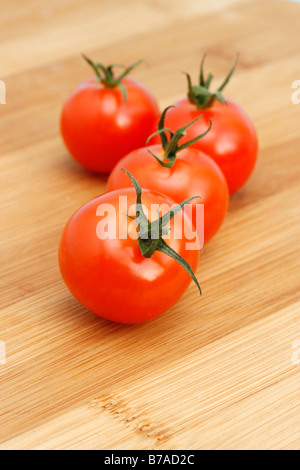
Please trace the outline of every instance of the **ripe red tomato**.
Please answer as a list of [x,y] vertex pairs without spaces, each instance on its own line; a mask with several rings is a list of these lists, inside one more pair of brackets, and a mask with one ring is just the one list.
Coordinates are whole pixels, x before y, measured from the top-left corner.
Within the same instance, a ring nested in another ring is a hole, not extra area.
[[[224,175],[216,163],[201,151],[190,147],[180,149],[179,144],[174,143],[183,137],[186,129],[197,126],[198,121],[180,129],[175,128],[177,134],[168,141],[164,131],[161,145],[154,145],[134,150],[117,163],[109,177],[107,190],[111,191],[120,188],[128,187],[128,179],[121,169],[126,168],[140,183],[142,187],[163,193],[175,201],[178,202],[198,194],[202,199],[192,201],[192,217],[193,225],[197,230],[200,244],[206,243],[216,234],[223,222],[228,208],[229,197],[227,184]],[[204,227],[197,222],[196,210],[199,203],[204,204]],[[159,127],[162,132],[164,116],[173,109],[167,108],[164,112],[160,121]],[[174,149],[169,157],[165,157],[173,141]],[[165,162],[168,167],[162,166],[161,162]],[[158,157],[160,161],[154,158],[153,154]],[[170,159],[172,164],[167,164]]]
[[97,79],[92,78],[85,81],[72,93],[63,108],[61,118],[61,133],[66,146],[73,158],[88,169],[100,173],[109,173],[120,158],[130,151],[144,145],[149,134],[154,131],[159,113],[157,102],[148,89],[139,82],[127,76],[130,71],[136,64],[117,77],[113,73],[113,66],[105,67],[98,63],[94,63],[86,58],[88,62],[93,68],[97,75]]
[[[137,239],[137,223],[133,219],[139,205],[136,191],[132,188],[128,188],[106,193],[87,203],[72,216],[63,232],[59,248],[59,263],[62,276],[69,290],[80,303],[96,314],[109,320],[124,323],[144,322],[160,315],[172,307],[186,290],[191,281],[191,275],[196,282],[193,272],[197,268],[199,249],[189,249],[186,243],[197,242],[197,234],[190,241],[183,235],[182,240],[174,237],[174,224],[184,222],[192,230],[191,223],[188,217],[178,211],[169,224],[170,230],[169,239],[162,241],[161,236],[157,239],[148,241],[141,236]],[[152,205],[163,205],[161,214],[166,215],[168,207],[174,207],[174,201],[161,194],[147,190],[143,190],[141,202],[151,215]],[[182,266],[177,262],[178,254],[182,259]],[[124,207],[124,198],[127,198],[127,207]],[[151,249],[153,243],[156,251]],[[144,233],[142,227],[139,232]],[[152,224],[156,222],[152,218]],[[161,231],[160,235],[166,232]]]
[[234,193],[244,185],[250,176],[256,163],[258,146],[255,128],[247,115],[238,105],[231,100],[226,99],[220,94],[233,72],[233,68],[219,89],[214,93],[209,91],[212,75],[205,80],[203,74],[203,63],[202,61],[199,86],[192,86],[188,75],[189,87],[188,97],[178,101],[167,115],[165,123],[166,127],[174,130],[193,120],[198,116],[204,116],[196,124],[188,129],[183,141],[187,141],[204,132],[210,120],[212,124],[211,131],[200,140],[196,142],[192,146],[212,157],[221,169],[227,181],[230,194]]

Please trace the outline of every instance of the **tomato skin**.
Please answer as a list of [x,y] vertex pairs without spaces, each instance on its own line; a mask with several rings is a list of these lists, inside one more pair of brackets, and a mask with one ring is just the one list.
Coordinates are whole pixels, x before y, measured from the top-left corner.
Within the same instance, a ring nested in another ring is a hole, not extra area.
[[[101,219],[96,213],[99,204],[111,204],[116,208],[117,214],[121,213],[119,220],[117,216],[117,233],[119,233],[119,224],[129,231],[129,226],[132,222],[119,205],[119,196],[127,196],[128,202],[128,208],[136,203],[136,191],[132,188],[125,189],[106,193],[89,202],[79,209],[71,218],[64,229],[59,246],[59,264],[62,276],[67,286],[75,298],[83,305],[96,314],[109,320],[124,323],[135,323],[147,321],[160,315],[172,307],[184,293],[191,281],[189,274],[174,260],[162,252],[155,252],[151,258],[143,258],[138,245],[138,241],[131,238],[113,240],[109,239],[100,240],[96,234],[97,225]],[[198,249],[190,250],[186,249],[186,239],[174,240],[171,229],[170,240],[166,242],[183,257],[195,271],[197,266],[199,253]],[[142,197],[142,203],[149,211],[151,204],[162,204],[175,205],[173,201],[161,194],[151,191],[143,190]],[[184,218],[185,223],[191,225],[190,220],[182,213],[178,213],[170,224],[171,228],[176,218]]]
[[[135,150],[118,162],[109,177],[107,188],[110,191],[120,188],[128,187],[128,177],[120,168],[126,168],[140,183],[142,187],[163,193],[178,203],[190,197],[197,196],[202,197],[192,201],[193,209],[192,219],[195,226],[197,204],[204,204],[204,243],[208,242],[217,232],[222,224],[228,208],[229,197],[227,184],[223,174],[215,162],[202,152],[196,149],[189,147],[178,152],[174,165],[170,168],[165,168],[159,164],[147,149],[151,150],[156,156],[163,155],[162,145],[154,145],[148,147]],[[200,241],[203,227],[199,227],[198,234]]]
[[144,145],[149,135],[156,130],[156,125],[159,113],[157,102],[150,92],[139,82],[129,77],[125,77],[122,82],[126,89],[127,93],[126,103],[119,87],[110,88],[104,86],[101,82],[97,83],[93,78],[85,81],[74,91],[65,104],[62,111],[60,124],[62,137],[71,155],[82,165],[89,170],[100,173],[109,173],[120,158],[130,151]]
[[175,103],[174,108],[170,108],[165,119],[165,126],[170,128],[174,131],[197,117],[202,115],[204,119],[200,119],[193,125],[186,130],[186,134],[181,141],[183,143],[194,138],[202,133],[208,128],[210,118],[212,121],[212,126],[209,132],[201,139],[191,146],[202,151],[211,157],[218,164],[226,178],[228,185],[230,194],[234,193],[244,185],[250,176],[256,163],[258,146],[255,128],[249,118],[239,106],[231,100],[227,100],[227,105],[221,103],[217,101],[210,107],[206,109],[199,109],[196,105],[191,103],[187,97]]

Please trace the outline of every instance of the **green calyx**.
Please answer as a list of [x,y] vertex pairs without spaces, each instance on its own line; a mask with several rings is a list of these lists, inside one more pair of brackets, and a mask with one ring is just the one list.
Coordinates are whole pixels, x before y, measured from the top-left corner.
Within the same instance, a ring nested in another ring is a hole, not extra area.
[[[102,63],[98,62],[94,62],[85,55],[81,54],[87,63],[91,66],[95,73],[97,78],[97,81],[102,83],[105,87],[110,88],[118,87],[121,89],[125,102],[126,100],[126,87],[122,84],[122,80],[136,67],[143,61],[139,60],[127,68],[122,65],[118,64],[112,64],[106,67]],[[121,74],[116,77],[113,69],[116,67],[121,67],[125,69]]]
[[192,84],[190,75],[188,73],[184,72],[187,78],[188,84],[188,97],[191,103],[195,104],[198,108],[203,109],[207,108],[213,105],[216,100],[223,104],[227,104],[225,98],[221,93],[229,81],[234,72],[238,62],[238,53],[236,57],[234,64],[232,68],[220,86],[217,90],[213,92],[209,90],[213,77],[213,76],[210,72],[205,80],[204,73],[204,64],[206,57],[205,53],[202,59],[200,68],[199,85],[194,87]]
[[136,217],[127,216],[137,222],[138,243],[141,253],[144,257],[149,258],[157,251],[162,252],[171,257],[177,262],[186,270],[198,287],[200,294],[202,294],[200,285],[191,267],[179,254],[170,247],[162,237],[164,235],[168,235],[170,228],[165,227],[174,217],[177,214],[192,200],[199,197],[199,196],[192,197],[175,206],[175,207],[162,216],[158,214],[158,218],[152,222],[148,220],[144,212],[141,199],[142,191],[138,182],[126,169],[122,168],[130,178],[134,186],[137,195],[136,210]]
[[[176,106],[168,106],[163,112],[160,118],[158,125],[158,131],[149,136],[146,143],[147,144],[153,136],[159,134],[161,139],[162,146],[164,150],[164,161],[160,158],[156,156],[153,152],[148,149],[148,152],[157,160],[159,164],[167,168],[171,168],[174,164],[176,159],[176,155],[179,151],[184,149],[196,142],[205,136],[209,132],[212,123],[210,119],[209,121],[210,123],[208,129],[204,133],[189,141],[179,146],[179,142],[182,137],[186,135],[186,129],[189,127],[203,116],[199,116],[191,122],[181,128],[177,129],[175,133],[170,129],[164,127],[164,122],[167,111],[171,108]],[[170,137],[167,136],[167,131],[170,135]]]

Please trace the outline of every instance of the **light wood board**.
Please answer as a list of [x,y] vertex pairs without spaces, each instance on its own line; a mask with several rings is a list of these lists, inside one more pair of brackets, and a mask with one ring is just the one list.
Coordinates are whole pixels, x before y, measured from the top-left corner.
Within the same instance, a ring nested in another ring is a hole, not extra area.
[[[2,0],[0,22],[0,77],[7,85],[7,103],[0,106],[0,189],[1,193],[0,284],[0,340],[6,344],[6,364],[0,364],[1,395],[0,449],[300,449],[300,354],[296,341],[300,342],[299,247],[300,106],[292,103],[292,82],[300,78],[300,4],[283,1],[130,0],[126,1],[72,0],[41,2],[37,0]],[[231,198],[229,212],[221,231],[203,250],[197,274],[204,293],[200,301],[193,285],[173,309],[163,316],[147,324],[127,326],[110,323],[91,314],[72,298],[61,279],[57,262],[57,248],[61,232],[67,220],[78,207],[105,190],[106,179],[89,173],[72,161],[62,143],[58,126],[61,107],[68,95],[90,73],[79,54],[83,52],[105,63],[118,62],[129,64],[141,58],[146,62],[133,73],[157,95],[161,109],[183,96],[186,90],[185,78],[181,72],[189,71],[196,80],[201,56],[205,50],[209,54],[207,64],[219,83],[230,67],[238,50],[240,54],[239,66],[225,94],[241,104],[253,120],[258,132],[260,147],[258,164],[247,185]]]

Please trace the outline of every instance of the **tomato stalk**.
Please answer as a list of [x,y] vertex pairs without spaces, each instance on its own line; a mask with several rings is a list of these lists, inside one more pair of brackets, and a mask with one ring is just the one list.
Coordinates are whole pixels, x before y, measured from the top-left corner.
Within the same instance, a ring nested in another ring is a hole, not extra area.
[[162,237],[169,233],[170,228],[165,227],[174,217],[177,214],[192,200],[201,196],[190,197],[170,210],[161,217],[158,213],[158,218],[151,222],[147,219],[143,209],[141,195],[142,197],[142,190],[138,182],[126,169],[122,168],[130,178],[134,186],[137,195],[136,210],[136,217],[127,216],[136,221],[138,230],[138,243],[141,253],[144,257],[149,258],[157,251],[164,253],[172,258],[182,266],[186,270],[198,287],[200,294],[202,294],[201,288],[195,275],[190,265],[174,250],[170,247]]
[[[210,129],[212,124],[211,120],[209,120],[209,126],[207,130],[202,134],[191,140],[179,146],[180,139],[186,134],[186,129],[193,124],[203,116],[199,116],[195,119],[186,125],[176,130],[175,134],[171,129],[164,127],[165,116],[168,110],[175,106],[168,106],[163,112],[160,118],[158,125],[158,131],[149,136],[146,142],[147,145],[152,137],[158,134],[160,135],[162,146],[164,150],[164,157],[165,161],[158,157],[148,148],[148,152],[157,160],[159,164],[167,168],[171,168],[174,164],[176,159],[176,154],[181,150],[188,147],[202,138],[208,133]],[[169,140],[166,132],[170,134]]]
[[[95,73],[97,78],[97,82],[101,82],[104,86],[108,88],[113,88],[118,87],[121,89],[125,102],[126,100],[126,87],[122,84],[122,80],[136,67],[142,63],[141,59],[130,66],[126,68],[120,64],[112,64],[108,66],[104,66],[101,62],[94,62],[89,58],[86,55],[82,54],[83,57],[90,66],[91,66]],[[125,69],[120,75],[116,76],[113,71],[113,67],[121,67]]]
[[204,74],[204,64],[206,57],[205,53],[202,59],[200,68],[199,85],[193,87],[190,75],[188,73],[184,72],[187,78],[188,86],[188,97],[191,103],[196,105],[199,109],[203,109],[211,107],[216,100],[223,104],[227,104],[225,98],[221,93],[229,81],[234,72],[238,62],[238,53],[233,66],[224,80],[217,90],[214,93],[209,90],[213,77],[213,76],[210,72],[206,80]]

